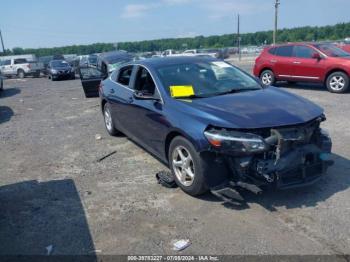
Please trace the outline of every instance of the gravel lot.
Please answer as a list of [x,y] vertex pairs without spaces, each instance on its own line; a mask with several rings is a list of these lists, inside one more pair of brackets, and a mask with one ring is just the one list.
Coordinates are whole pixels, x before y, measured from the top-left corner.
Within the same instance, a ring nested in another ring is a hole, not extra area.
[[[125,137],[109,138],[104,127],[98,99],[84,99],[80,80],[52,82],[45,78],[37,79],[28,78],[23,80],[10,79],[5,81],[5,90],[0,96],[0,245],[0,254],[47,254],[46,246],[53,245],[52,254],[174,254],[172,240],[187,238],[193,243],[189,248],[176,254],[350,254],[350,175],[350,147],[349,94],[341,95],[330,94],[323,87],[311,85],[280,86],[291,92],[301,95],[325,107],[328,120],[324,125],[333,136],[335,164],[320,182],[308,188],[282,192],[267,192],[258,197],[249,193],[245,195],[249,206],[242,208],[229,208],[209,194],[199,198],[190,197],[178,189],[166,189],[156,183],[155,173],[166,168],[154,158]],[[117,152],[99,163],[100,158],[113,151]],[[102,140],[95,140],[95,134],[101,134]]]

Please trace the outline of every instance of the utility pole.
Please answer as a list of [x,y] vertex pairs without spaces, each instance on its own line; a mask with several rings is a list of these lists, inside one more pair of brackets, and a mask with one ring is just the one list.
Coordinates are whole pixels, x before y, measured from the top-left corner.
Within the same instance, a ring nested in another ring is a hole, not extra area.
[[275,24],[273,34],[273,43],[275,46],[276,42],[277,35],[278,21],[278,8],[280,4],[280,0],[275,0]]
[[3,51],[4,55],[5,53],[5,49],[2,35],[1,30],[0,28],[0,37]]
[[237,30],[237,41],[238,49],[239,61],[241,61],[241,49],[240,45],[241,45],[240,28],[240,15],[238,14]]

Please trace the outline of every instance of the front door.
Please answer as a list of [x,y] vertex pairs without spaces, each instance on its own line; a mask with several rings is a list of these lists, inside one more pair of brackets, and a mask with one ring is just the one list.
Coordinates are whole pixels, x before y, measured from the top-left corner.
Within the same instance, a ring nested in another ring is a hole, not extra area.
[[130,106],[128,108],[128,129],[131,130],[135,140],[156,154],[162,155],[164,152],[164,135],[169,125],[164,116],[164,109],[160,94],[150,73],[144,66],[138,66],[136,69],[132,84],[134,91],[155,99],[139,99],[136,97],[131,98]]
[[325,75],[324,59],[313,58],[315,53],[319,53],[311,47],[300,45],[296,45],[294,48],[293,61],[294,69],[293,76],[296,80],[311,81],[321,81],[323,75]]

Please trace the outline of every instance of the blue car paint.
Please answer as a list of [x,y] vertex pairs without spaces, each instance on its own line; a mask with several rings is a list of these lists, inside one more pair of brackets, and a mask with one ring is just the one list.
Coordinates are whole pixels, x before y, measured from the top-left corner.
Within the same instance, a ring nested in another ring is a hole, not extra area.
[[[310,121],[323,114],[323,109],[306,99],[274,87],[262,88],[261,90],[249,91],[207,98],[195,99],[190,100],[186,99],[181,100],[172,98],[159,80],[156,69],[166,65],[190,62],[194,60],[199,61],[220,61],[214,58],[194,57],[175,57],[171,58],[158,58],[129,63],[130,65],[143,66],[150,72],[163,101],[141,100],[133,99],[133,90],[119,84],[112,80],[115,76],[116,72],[103,82],[102,92],[100,89],[100,98],[112,104],[112,117],[119,130],[167,164],[166,146],[165,142],[168,135],[174,132],[181,134],[191,141],[198,152],[210,149],[210,145],[203,133],[208,126],[238,129],[254,129],[295,125]],[[130,83],[132,83],[135,76],[132,76]]]

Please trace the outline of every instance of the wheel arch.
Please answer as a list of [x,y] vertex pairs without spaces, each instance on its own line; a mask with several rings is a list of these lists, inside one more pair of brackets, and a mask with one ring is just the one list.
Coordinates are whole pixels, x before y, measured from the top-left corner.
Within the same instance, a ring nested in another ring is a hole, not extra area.
[[171,130],[167,135],[165,140],[164,151],[166,161],[168,162],[169,160],[168,158],[170,145],[172,141],[175,137],[179,136],[183,137],[191,142],[194,147],[197,151],[198,147],[198,146],[195,142],[191,137],[180,130]]
[[103,114],[105,103],[106,105],[107,101],[104,97],[101,101],[101,110]]
[[341,72],[345,74],[350,78],[350,76],[348,72],[346,72],[346,70],[339,68],[333,68],[329,70],[326,74],[324,79],[323,80],[323,81],[326,85],[326,82],[329,76],[334,73],[337,72]]
[[272,68],[267,66],[265,67],[263,67],[259,72],[259,79],[263,71],[264,72],[265,70],[269,70],[272,71],[274,75],[275,75],[275,74]]

